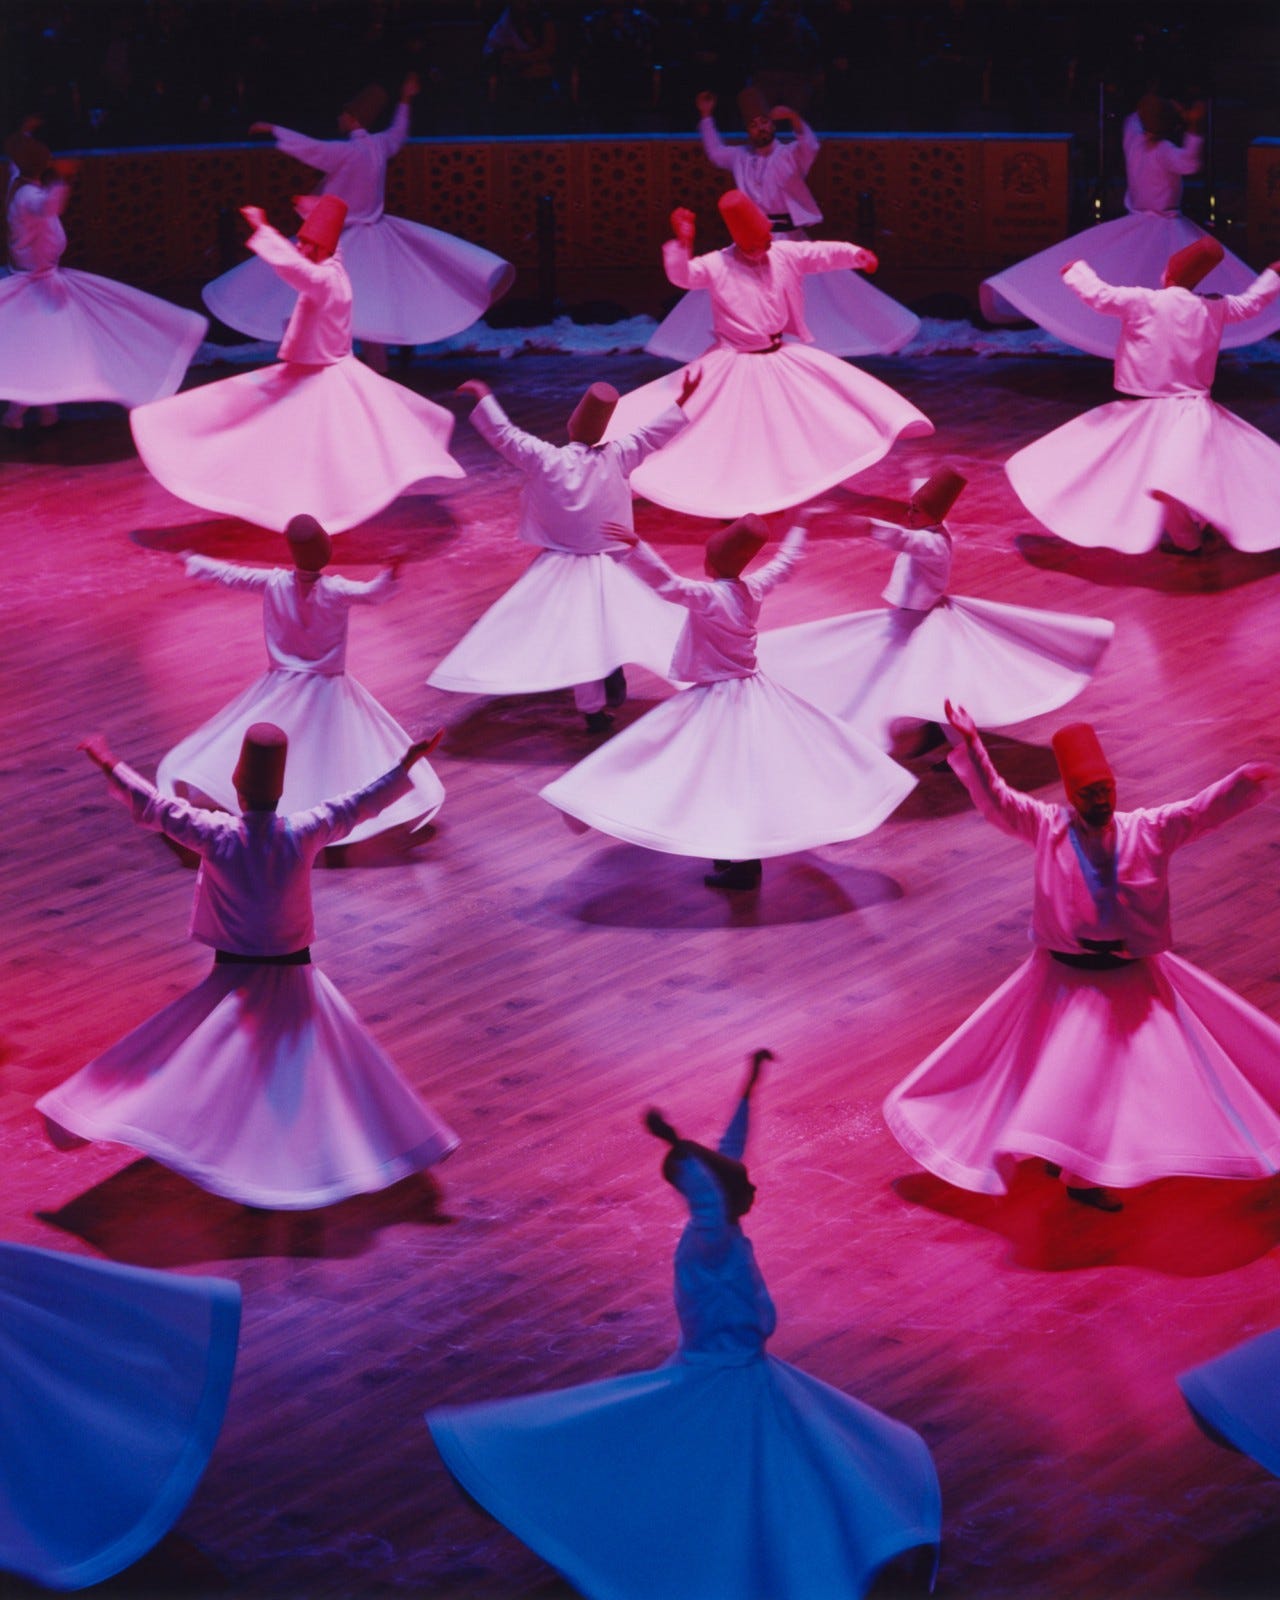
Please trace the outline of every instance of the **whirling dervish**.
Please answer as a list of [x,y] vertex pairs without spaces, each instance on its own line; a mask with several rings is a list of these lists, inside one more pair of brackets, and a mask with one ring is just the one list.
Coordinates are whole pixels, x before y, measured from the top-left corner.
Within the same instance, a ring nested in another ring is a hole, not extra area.
[[[1146,94],[1124,123],[1122,138],[1127,183],[1124,216],[1084,230],[987,279],[979,288],[982,314],[996,324],[1028,319],[1075,348],[1109,359],[1116,355],[1121,330],[1100,308],[1072,293],[1062,278],[1063,268],[1080,259],[1099,277],[1119,287],[1161,288],[1165,266],[1172,255],[1208,235],[1181,211],[1183,179],[1201,168],[1205,107],[1199,103],[1185,109],[1155,94]],[[1256,274],[1245,262],[1225,249],[1205,280],[1206,294],[1241,295],[1248,289]],[[1234,348],[1256,342],[1280,329],[1280,304],[1223,330],[1222,348]]]
[[408,388],[376,374],[352,354],[352,290],[338,252],[346,204],[332,195],[298,201],[304,222],[293,242],[269,226],[260,207],[241,208],[252,230],[248,245],[298,295],[274,365],[243,373],[131,412],[131,428],[143,463],[166,489],[190,503],[282,532],[298,509],[298,483],[306,483],[308,509],[330,533],[343,531],[373,516],[412,483],[429,478],[457,479],[466,474],[447,451],[454,420],[450,412]]
[[[678,288],[705,288],[711,296],[716,345],[697,361],[703,381],[688,405],[689,426],[659,454],[642,464],[632,475],[632,489],[660,505],[692,515],[723,518],[772,512],[803,503],[879,461],[899,439],[931,435],[934,426],[912,403],[880,381],[814,346],[804,319],[803,288],[806,275],[853,267],[874,270],[875,255],[851,243],[774,240],[768,217],[746,194],[730,189],[718,205],[735,243],[727,248],[694,257],[695,216],[683,207],[672,214],[673,237],[664,247],[664,270]],[[622,396],[606,438],[618,438],[645,425],[674,402],[685,379],[680,369]]]
[[855,726],[884,747],[903,751],[903,742],[938,742],[949,692],[962,701],[981,727],[1002,727],[1054,710],[1076,696],[1089,683],[1115,631],[1110,621],[949,594],[954,538],[945,521],[967,482],[956,470],[943,466],[915,489],[908,502],[863,526],[878,543],[897,553],[881,609],[815,620],[761,633],[757,649],[762,670],[807,700]]
[[[416,75],[405,77],[391,125],[379,133],[370,131],[386,109],[387,95],[380,85],[370,85],[344,107],[338,119],[342,140],[318,140],[273,123],[255,122],[249,132],[271,134],[278,149],[325,174],[315,193],[339,198],[347,208],[341,243],[343,261],[352,284],[352,337],[378,346],[423,344],[443,339],[470,326],[511,286],[516,269],[490,251],[423,224],[384,214],[387,165],[409,138],[411,104],[421,88]],[[260,339],[280,341],[289,322],[296,296],[295,287],[275,274],[266,260],[252,257],[204,286],[204,303],[224,324]]]
[[[797,111],[778,105],[771,106],[759,88],[751,84],[738,95],[738,105],[747,134],[745,145],[727,146],[721,139],[713,119],[717,98],[709,90],[698,93],[699,131],[705,154],[713,166],[732,172],[734,187],[746,194],[766,214],[775,238],[806,240],[807,228],[822,222],[822,213],[805,180],[821,149],[818,138]],[[842,358],[894,353],[910,341],[919,329],[919,318],[853,270],[806,275],[803,286],[804,319],[817,347]],[[650,353],[682,362],[693,360],[712,346],[716,338],[710,297],[704,289],[688,290],[645,345]],[[785,144],[776,137],[776,122],[789,121],[795,137]]]
[[[261,595],[268,670],[217,714],[168,753],[160,762],[155,783],[159,793],[234,813],[237,809],[232,771],[247,727],[265,721],[282,728],[290,743],[280,808],[286,814],[303,811],[374,780],[398,761],[410,737],[345,666],[349,616],[352,607],[385,603],[395,592],[399,566],[396,561],[367,583],[325,573],[333,552],[326,532],[312,516],[295,516],[284,530],[293,562],[290,568],[257,568],[187,553],[184,566],[189,577]],[[342,842],[350,845],[389,831],[419,830],[436,814],[444,798],[444,788],[425,757],[411,767],[409,792],[351,828]]]
[[1140,554],[1155,547],[1163,535],[1175,549],[1193,553],[1211,528],[1235,548],[1257,552],[1280,546],[1274,489],[1280,470],[1280,445],[1211,398],[1218,354],[1226,328],[1256,317],[1280,297],[1279,262],[1267,268],[1243,293],[1221,297],[1194,292],[1224,252],[1218,243],[1206,236],[1169,257],[1159,289],[1119,287],[1105,282],[1082,260],[1063,268],[1063,280],[1077,296],[1120,326],[1113,385],[1125,398],[1086,412],[1015,453],[1005,465],[1011,484],[1026,507],[1056,535],[1074,544]]
[[674,1293],[681,1342],[663,1367],[564,1390],[430,1411],[426,1420],[445,1464],[466,1493],[566,1576],[590,1600],[628,1600],[664,1596],[687,1600],[857,1600],[887,1563],[916,1554],[932,1562],[940,1537],[940,1491],[930,1452],[914,1430],[766,1352],[777,1316],[742,1223],[757,1193],[743,1164],[753,1091],[769,1050],[756,1050],[729,1126],[715,1150],[681,1137],[656,1110],[645,1118],[649,1131],[669,1145],[661,1171],[688,1207],[689,1217],[676,1248]]
[[92,273],[60,266],[67,240],[61,217],[70,197],[77,164],[53,158],[48,148],[26,127],[5,141],[5,152],[13,166],[6,201],[10,273],[0,275],[0,398],[8,402],[1,421],[5,429],[21,430],[29,408],[36,408],[39,425],[53,425],[61,402],[108,401],[131,407],[174,394],[207,330],[206,318],[139,290]]

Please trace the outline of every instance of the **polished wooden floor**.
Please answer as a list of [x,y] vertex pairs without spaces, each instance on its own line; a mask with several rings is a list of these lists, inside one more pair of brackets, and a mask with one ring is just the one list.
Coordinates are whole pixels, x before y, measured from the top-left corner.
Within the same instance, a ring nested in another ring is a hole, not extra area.
[[[434,1176],[311,1214],[252,1215],[117,1147],[55,1154],[31,1110],[38,1095],[201,977],[209,957],[184,937],[193,878],[156,837],[136,833],[74,744],[97,727],[143,770],[262,669],[257,603],[185,581],[175,550],[277,558],[276,538],[180,504],[146,476],[119,411],[74,407],[56,430],[0,440],[0,552],[4,905],[0,1235],[23,1242],[240,1281],[245,1295],[240,1360],[226,1425],[209,1470],[174,1534],[109,1592],[185,1596],[564,1596],[562,1581],[451,1486],[420,1419],[428,1406],[562,1385],[658,1364],[674,1345],[669,1263],[681,1218],[639,1114],[654,1102],[695,1137],[718,1133],[748,1049],[768,1044],[779,1058],[761,1092],[751,1159],[761,1194],[749,1228],[780,1312],[773,1352],[913,1425],[933,1449],[944,1492],[945,1536],[937,1593],[944,1596],[1250,1596],[1280,1593],[1280,1484],[1197,1434],[1174,1387],[1177,1372],[1280,1320],[1280,1183],[1164,1182],[1134,1194],[1117,1218],[1085,1212],[1029,1167],[1006,1199],[975,1198],[916,1171],[881,1123],[881,1097],[1011,971],[1025,951],[1031,857],[978,819],[948,771],[926,766],[909,802],[870,839],[770,863],[758,898],[704,890],[701,864],[569,832],[536,790],[590,747],[567,693],[482,702],[426,689],[427,671],[528,561],[512,534],[515,480],[462,420],[455,447],[470,476],[442,498],[414,493],[340,542],[341,569],[360,571],[400,548],[411,558],[396,602],[354,618],[350,666],[408,728],[448,727],[436,764],[449,792],[432,837],[411,856],[317,874],[318,961],[464,1143]],[[858,482],[864,493],[895,492],[943,456],[971,477],[957,513],[956,591],[1113,617],[1118,635],[1097,679],[1072,710],[1099,725],[1129,804],[1180,797],[1250,756],[1280,758],[1280,557],[1085,554],[1040,532],[1009,491],[1000,464],[1013,449],[1110,394],[1108,369],[1090,360],[938,358],[868,363],[934,418],[938,437],[905,446]],[[1174,869],[1177,949],[1280,1020],[1280,804],[1267,804],[1185,852]],[[450,391],[466,375],[485,376],[520,422],[553,435],[589,378],[631,386],[659,370],[647,358],[532,357],[401,370],[398,376],[460,410]],[[774,624],[877,604],[888,561],[870,542],[845,543],[826,517],[800,574],[770,602]],[[999,765],[1016,784],[1054,794],[1050,717],[992,740]],[[1220,399],[1280,436],[1280,377],[1224,362]],[[695,572],[707,525],[642,506],[639,526],[684,571]],[[638,673],[625,723],[666,690]]]

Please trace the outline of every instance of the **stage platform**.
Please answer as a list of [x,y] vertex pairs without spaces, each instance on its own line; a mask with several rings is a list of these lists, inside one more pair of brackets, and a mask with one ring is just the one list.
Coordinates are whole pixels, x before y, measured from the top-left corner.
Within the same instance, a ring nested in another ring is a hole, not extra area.
[[[536,791],[591,748],[568,692],[479,701],[427,689],[426,674],[531,557],[514,536],[515,476],[479,441],[452,390],[467,376],[487,379],[519,423],[557,438],[582,387],[598,377],[627,390],[663,369],[649,357],[532,356],[439,361],[392,372],[459,413],[454,447],[469,476],[440,495],[416,491],[338,541],[336,570],[366,575],[399,550],[409,559],[394,603],[354,617],[348,666],[410,730],[448,729],[434,763],[449,792],[430,837],[410,854],[316,873],[317,960],[463,1145],[433,1176],[314,1213],[258,1214],[216,1198],[119,1147],[55,1154],[32,1109],[38,1096],[203,976],[209,954],[185,938],[193,878],[157,838],[133,829],[75,743],[96,729],[143,772],[263,669],[259,604],[185,580],[179,550],[277,561],[282,540],[177,502],[144,473],[120,410],[72,406],[56,429],[0,437],[5,939],[0,1117],[0,1236],[82,1254],[237,1279],[245,1291],[241,1355],[226,1424],[208,1473],[173,1535],[106,1593],[171,1597],[502,1600],[570,1593],[548,1568],[457,1494],[421,1421],[427,1407],[577,1383],[659,1364],[675,1345],[670,1259],[682,1218],[640,1114],[657,1104],[691,1137],[718,1137],[749,1050],[772,1047],[749,1155],[760,1196],[748,1228],[780,1314],[773,1352],[917,1428],[935,1454],[945,1504],[938,1597],[1178,1600],[1274,1595],[1280,1566],[1280,1485],[1196,1432],[1175,1386],[1175,1374],[1280,1321],[1280,1183],[1168,1180],[1131,1193],[1118,1217],[1079,1208],[1032,1163],[1000,1200],[959,1192],[915,1168],[881,1122],[882,1097],[1024,959],[1032,854],[980,821],[951,772],[926,762],[907,804],[869,839],[768,863],[758,897],[705,890],[703,864],[570,832]],[[1280,759],[1280,556],[1125,557],[1062,545],[1023,512],[1001,470],[1013,450],[1110,395],[1110,369],[1085,358],[933,356],[866,363],[932,416],[938,435],[897,449],[845,496],[895,494],[944,459],[971,479],[956,514],[955,592],[1113,618],[1117,637],[1093,685],[1066,711],[992,738],[997,765],[1013,784],[1057,798],[1051,729],[1079,716],[1100,728],[1126,807],[1183,797],[1249,758]],[[1178,951],[1280,1020],[1280,801],[1273,800],[1184,852],[1173,871]],[[872,541],[845,541],[838,512],[818,518],[804,567],[767,605],[772,625],[877,605],[890,560]],[[1280,430],[1277,370],[1223,360],[1218,398],[1274,437]],[[641,505],[638,527],[680,571],[696,574],[709,524]],[[622,727],[668,690],[637,671]]]

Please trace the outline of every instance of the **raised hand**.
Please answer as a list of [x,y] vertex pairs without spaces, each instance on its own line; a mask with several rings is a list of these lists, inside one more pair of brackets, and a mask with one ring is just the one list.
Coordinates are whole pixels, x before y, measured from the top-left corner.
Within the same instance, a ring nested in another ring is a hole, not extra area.
[[760,1048],[753,1051],[749,1060],[748,1073],[742,1092],[743,1097],[748,1097],[753,1091],[758,1081],[765,1062],[771,1062],[776,1059],[772,1051],[766,1048]]
[[945,713],[950,724],[962,738],[967,745],[972,746],[978,738],[978,729],[971,715],[962,706],[954,706],[948,698],[945,702]]
[[708,118],[713,116],[717,102],[714,92],[704,90],[698,93],[695,98],[695,102],[700,118]]
[[109,773],[116,764],[117,759],[111,750],[105,736],[100,733],[94,733],[81,740],[77,745],[77,749],[85,753],[91,761],[103,771]]
[[473,397],[477,403],[492,394],[491,388],[483,380],[471,379],[464,382],[457,387],[456,393]]
[[267,220],[265,212],[262,208],[250,205],[240,207],[240,213],[253,229],[257,229],[267,225]]
[[439,728],[432,734],[410,744],[399,764],[402,770],[406,772],[420,759],[428,755],[437,748],[444,736],[444,728]]
[[693,366],[686,369],[683,377],[681,390],[675,402],[677,406],[683,408],[686,403],[697,390],[702,380],[702,371],[700,367]]
[[674,238],[688,249],[692,249],[696,231],[696,214],[687,207],[678,207],[671,213],[670,224]]

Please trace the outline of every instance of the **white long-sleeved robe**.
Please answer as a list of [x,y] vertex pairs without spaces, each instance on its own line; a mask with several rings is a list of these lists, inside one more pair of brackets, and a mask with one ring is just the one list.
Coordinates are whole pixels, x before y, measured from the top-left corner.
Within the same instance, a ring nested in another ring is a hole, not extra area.
[[[304,811],[329,796],[363,786],[393,765],[408,746],[410,736],[346,668],[349,616],[353,607],[382,605],[396,590],[390,568],[367,582],[332,574],[260,568],[190,554],[185,565],[189,577],[261,596],[268,671],[162,758],[156,783],[162,794],[205,799],[228,811],[237,810],[232,775],[246,728],[261,720],[279,725],[290,739],[281,811]],[[425,758],[411,769],[409,791],[351,828],[343,842],[356,843],[387,831],[419,828],[438,812],[445,790]]]
[[[1002,1193],[1019,1158],[1038,1155],[1091,1184],[1130,1188],[1169,1175],[1252,1178],[1280,1171],[1280,1027],[1211,977],[1172,954],[1168,875],[1173,852],[1260,801],[1264,783],[1243,768],[1180,803],[1116,814],[1102,836],[1087,834],[1073,811],[1012,789],[999,777],[980,742],[954,751],[950,762],[985,818],[1035,849],[1030,956],[992,996],[889,1095],[884,1110],[891,1132],[915,1159],[951,1184],[980,1192]],[[1090,960],[1102,944],[1123,964],[1097,970],[1054,959],[1052,951]]]
[[[863,1595],[880,1566],[906,1551],[938,1545],[941,1497],[930,1453],[915,1431],[766,1353],[777,1316],[750,1243],[709,1167],[692,1151],[676,1164],[675,1183],[690,1212],[675,1251],[674,1296],[680,1331],[679,1347],[664,1367],[561,1391],[430,1411],[426,1420],[443,1460],[462,1487],[592,1600],[625,1600],[658,1595],[700,1600],[767,1595],[772,1600],[826,1600]],[[721,1153],[740,1160],[748,1131],[748,1100],[743,1097],[719,1146]]]
[[[359,339],[392,344],[421,344],[443,339],[470,326],[512,285],[516,269],[492,252],[444,232],[384,213],[386,167],[409,139],[409,105],[401,100],[389,128],[375,134],[357,127],[343,140],[319,140],[275,124],[271,130],[278,149],[324,174],[316,192],[341,198],[348,207],[341,250],[353,288],[353,335]],[[208,283],[202,291],[206,305],[226,325],[262,339],[278,340],[293,308],[289,287],[251,259]]]
[[1190,519],[1212,526],[1236,548],[1259,552],[1280,544],[1274,509],[1274,485],[1280,472],[1280,445],[1212,400],[1210,391],[1225,328],[1258,318],[1280,300],[1280,276],[1268,268],[1241,294],[1213,296],[1178,287],[1151,289],[1112,285],[1102,280],[1085,261],[1077,261],[1063,277],[1070,292],[1119,326],[1115,357],[1115,388],[1135,398],[1095,408],[1013,454],[1005,468],[1019,499],[1056,535],[1079,545],[1111,547],[1134,555],[1154,548],[1166,523],[1166,501],[1180,524]]

